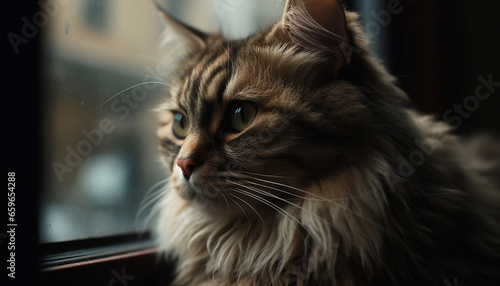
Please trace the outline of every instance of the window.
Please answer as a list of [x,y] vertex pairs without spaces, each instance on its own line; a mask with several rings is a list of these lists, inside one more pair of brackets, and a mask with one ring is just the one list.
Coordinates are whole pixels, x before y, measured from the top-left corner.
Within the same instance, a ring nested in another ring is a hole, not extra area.
[[[158,192],[165,183],[165,171],[160,163],[156,139],[157,118],[151,111],[162,99],[162,66],[155,52],[164,26],[153,4],[135,1],[95,1],[61,3],[59,12],[49,22],[42,42],[41,77],[43,131],[41,164],[44,171],[40,210],[39,240],[42,244],[41,268],[43,279],[52,284],[62,283],[70,280],[78,285],[111,284],[127,282],[153,285],[159,281],[168,281],[170,265],[159,264],[156,251],[148,233],[149,225],[143,221],[149,212],[150,204],[141,202]],[[214,31],[219,24],[231,38],[244,37],[279,19],[285,2],[253,1],[202,1],[166,1],[159,3],[181,20],[205,31]],[[259,24],[260,11],[266,11],[267,20]],[[272,9],[260,9],[265,5]]]
[[[113,279],[126,276],[138,284],[153,273],[139,266],[154,266],[157,262],[154,246],[149,242],[148,225],[140,223],[148,211],[147,207],[141,214],[141,203],[148,193],[158,191],[165,177],[158,155],[155,135],[156,117],[151,111],[162,98],[162,84],[156,84],[159,66],[156,49],[163,27],[155,7],[150,1],[116,0],[68,1],[33,1],[32,6],[18,2],[18,9],[5,9],[12,16],[5,34],[10,42],[6,52],[3,76],[7,84],[4,109],[12,112],[4,122],[6,129],[4,134],[9,172],[14,170],[19,183],[17,188],[19,228],[16,234],[19,241],[17,258],[19,279],[31,278],[26,273],[42,268],[46,276],[52,281],[83,285],[113,285]],[[492,75],[492,81],[499,82],[498,43],[491,35],[498,35],[498,25],[491,25],[494,11],[498,11],[498,4],[456,2],[452,5],[414,1],[378,1],[390,3],[400,3],[404,9],[401,13],[388,14],[383,4],[367,6],[368,1],[344,1],[348,8],[363,12],[364,27],[375,34],[380,30],[385,48],[375,48],[390,66],[421,110],[439,115],[474,92],[478,76]],[[186,23],[205,31],[214,31],[219,26],[232,38],[244,37],[280,19],[285,0],[176,0],[156,0],[164,7]],[[499,130],[499,96],[492,97],[464,123],[463,128],[484,127],[488,130]],[[32,243],[40,246],[42,258],[39,265]],[[10,237],[0,231],[0,244],[2,250]],[[36,197],[40,199],[39,212],[32,211],[37,209]],[[29,259],[37,260],[35,266],[29,264]],[[12,38],[10,33],[15,33],[19,38]],[[33,83],[39,81],[39,91]],[[13,0],[6,5],[16,5]],[[41,52],[38,58],[38,42]]]
[[[42,51],[42,78],[44,129],[43,143],[44,149],[42,163],[46,168],[41,209],[40,242],[53,242],[89,238],[135,232],[148,227],[143,221],[149,209],[141,210],[141,202],[150,193],[159,192],[165,179],[164,170],[159,162],[155,133],[157,125],[155,114],[149,111],[161,102],[163,86],[160,82],[163,67],[155,53],[163,27],[162,20],[153,4],[130,1],[100,1],[70,2],[61,5],[60,11],[49,23]],[[222,27],[236,27],[225,32],[234,38],[246,36],[279,18],[284,3],[240,1],[166,1],[163,6],[182,20],[205,31],[213,31],[218,21]],[[266,11],[268,19],[259,26],[255,20],[260,11]],[[264,4],[273,9],[261,9]],[[204,5],[208,9],[198,9]],[[239,25],[229,24],[237,21]],[[105,28],[106,34],[100,32]]]
[[[134,232],[145,226],[135,224],[141,201],[151,187],[164,178],[163,171],[158,159],[155,134],[156,122],[155,115],[149,111],[160,101],[163,85],[145,82],[148,72],[155,72],[158,64],[154,52],[163,27],[153,5],[135,1],[71,1],[60,5],[59,13],[50,19],[42,45],[42,80],[44,129],[42,165],[47,167],[44,179],[40,221],[40,242],[64,241]],[[107,32],[104,36],[99,32],[105,25]],[[147,82],[159,82],[158,78]]]

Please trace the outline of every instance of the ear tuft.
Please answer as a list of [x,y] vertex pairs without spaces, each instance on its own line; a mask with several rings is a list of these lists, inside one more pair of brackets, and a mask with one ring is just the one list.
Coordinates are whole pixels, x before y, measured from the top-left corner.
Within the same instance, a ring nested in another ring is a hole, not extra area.
[[344,10],[338,0],[288,0],[286,5],[282,23],[287,30],[292,40],[299,46],[305,49],[316,53],[327,61],[332,61],[335,74],[338,74],[342,68],[351,61],[352,51],[346,26],[346,18]]
[[197,29],[183,23],[178,20],[174,17],[156,2],[155,4],[166,24],[166,28],[164,41],[163,45],[167,45],[172,41],[178,41],[182,43],[184,48],[187,52],[191,52],[205,47],[206,43],[207,35]]

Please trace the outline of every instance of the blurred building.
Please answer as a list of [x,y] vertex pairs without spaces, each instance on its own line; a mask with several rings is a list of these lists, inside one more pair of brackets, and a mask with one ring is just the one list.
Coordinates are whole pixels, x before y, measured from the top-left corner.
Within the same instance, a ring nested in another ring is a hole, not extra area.
[[137,227],[135,219],[141,201],[148,189],[164,177],[157,153],[154,131],[156,127],[155,114],[148,111],[161,100],[162,84],[147,84],[118,93],[135,85],[150,81],[161,81],[153,77],[158,65],[156,52],[163,25],[154,5],[149,1],[135,1],[89,0],[85,1],[68,1],[64,4],[53,1],[60,8],[43,31],[42,64],[41,68],[44,99],[44,151],[43,155],[44,187],[40,224],[42,241],[56,241],[134,231]]
[[[162,100],[163,85],[150,82],[161,82],[166,68],[161,61],[157,51],[164,25],[153,1],[111,0],[60,1],[53,0],[55,11],[43,31],[43,43],[41,60],[44,126],[43,137],[44,149],[42,163],[44,186],[42,197],[40,224],[40,241],[58,241],[107,235],[147,228],[142,222],[149,209],[140,212],[141,200],[159,191],[165,178],[164,170],[159,161],[155,136],[156,116],[151,110]],[[203,31],[209,32],[220,29],[231,38],[244,37],[275,22],[281,15],[284,1],[236,1],[173,0],[157,2],[179,19]]]

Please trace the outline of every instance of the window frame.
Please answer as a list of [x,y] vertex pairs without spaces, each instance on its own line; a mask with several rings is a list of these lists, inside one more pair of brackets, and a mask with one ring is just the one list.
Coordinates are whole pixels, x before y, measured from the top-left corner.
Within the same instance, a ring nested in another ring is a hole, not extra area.
[[76,286],[83,285],[169,285],[173,277],[174,261],[165,261],[155,245],[154,241],[149,233],[142,234],[132,233],[70,241],[45,243],[41,244],[40,269],[40,278],[46,285],[62,285],[69,282]]

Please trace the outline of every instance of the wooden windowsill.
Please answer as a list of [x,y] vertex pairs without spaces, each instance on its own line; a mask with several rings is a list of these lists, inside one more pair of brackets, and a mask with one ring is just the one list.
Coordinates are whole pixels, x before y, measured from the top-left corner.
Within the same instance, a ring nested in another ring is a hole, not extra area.
[[[98,251],[92,249],[84,250],[73,250],[67,253],[57,253],[48,255],[42,257],[40,273],[43,285],[73,285],[71,286],[106,285],[131,286],[138,285],[159,285],[166,286],[170,283],[173,266],[162,259],[157,250],[151,243],[149,247],[144,241],[135,246],[129,242],[123,245],[117,244],[110,246],[108,250],[102,246],[97,247]],[[63,243],[64,244],[71,244],[71,242]]]

